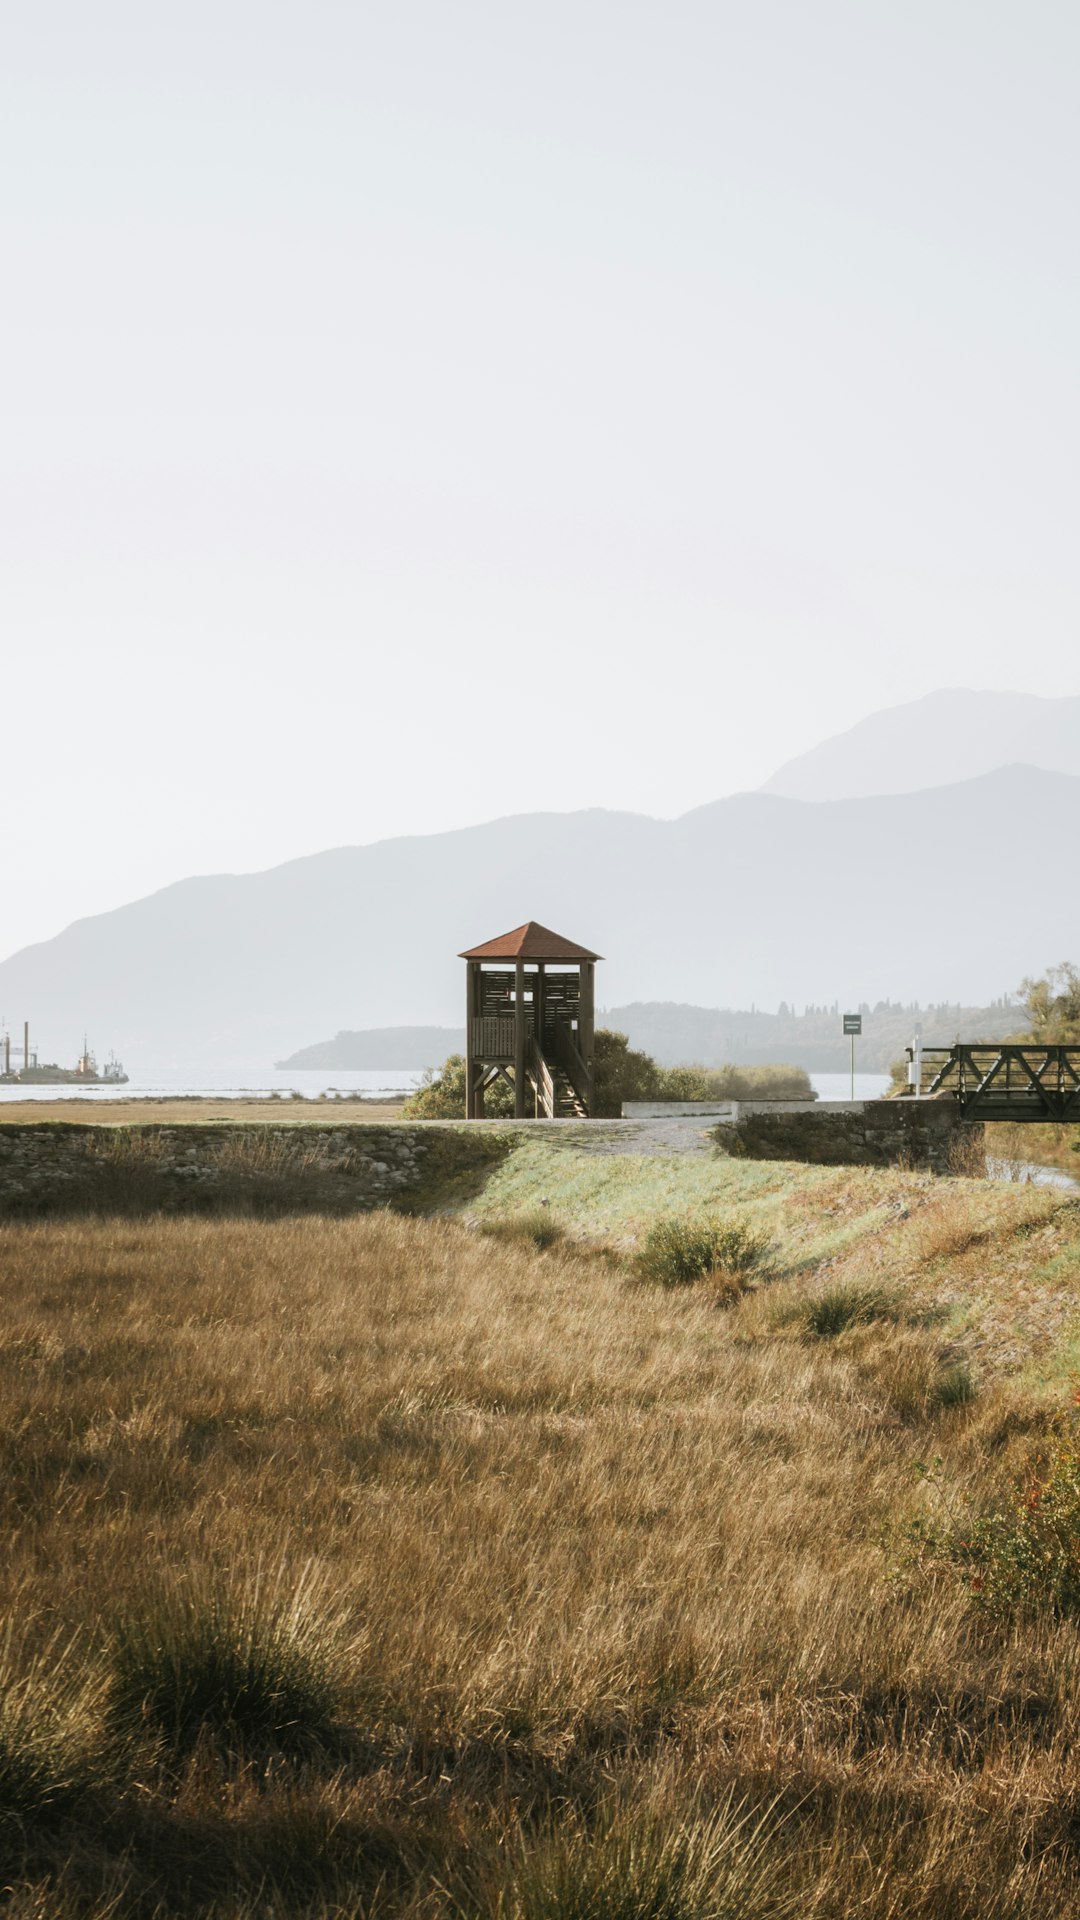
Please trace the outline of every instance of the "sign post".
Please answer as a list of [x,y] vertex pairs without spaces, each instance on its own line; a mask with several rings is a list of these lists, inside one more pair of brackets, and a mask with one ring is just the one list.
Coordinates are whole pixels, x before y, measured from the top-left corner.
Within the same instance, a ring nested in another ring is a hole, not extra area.
[[845,1036],[850,1036],[850,1097],[854,1102],[855,1052],[855,1037],[861,1036],[862,1026],[862,1018],[860,1014],[845,1013],[843,1017],[843,1032]]

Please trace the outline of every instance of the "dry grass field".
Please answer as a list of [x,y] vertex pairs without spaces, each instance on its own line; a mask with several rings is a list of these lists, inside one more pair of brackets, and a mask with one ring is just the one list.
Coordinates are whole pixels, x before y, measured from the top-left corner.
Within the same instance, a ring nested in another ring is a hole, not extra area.
[[[1080,1912],[1080,1657],[1073,1586],[1080,1524],[1064,1498],[1079,1372],[1080,1207],[1067,1195],[908,1174],[595,1156],[522,1147],[499,1167],[466,1224],[454,1219],[101,1219],[6,1226],[0,1239],[0,1421],[4,1628],[0,1652],[0,1883],[16,1920],[387,1915],[467,1920],[1038,1920]],[[656,1218],[739,1224],[754,1264],[677,1287],[644,1278],[634,1251]]]

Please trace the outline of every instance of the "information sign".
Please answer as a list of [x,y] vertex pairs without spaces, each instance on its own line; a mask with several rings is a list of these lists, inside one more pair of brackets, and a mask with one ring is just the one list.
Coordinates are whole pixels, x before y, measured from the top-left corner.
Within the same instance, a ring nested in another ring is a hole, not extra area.
[[843,1016],[843,1035],[861,1036],[862,1026],[862,1018],[860,1014],[852,1014],[848,1013]]

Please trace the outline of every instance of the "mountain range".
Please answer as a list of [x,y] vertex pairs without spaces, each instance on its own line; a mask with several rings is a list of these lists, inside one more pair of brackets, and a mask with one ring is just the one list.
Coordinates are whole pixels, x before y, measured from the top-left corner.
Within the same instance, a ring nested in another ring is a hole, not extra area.
[[812,802],[911,792],[970,779],[1007,765],[1020,764],[1080,776],[1080,697],[1052,698],[1006,692],[943,689],[921,699],[878,712],[782,766],[764,785],[761,791]]
[[[1080,951],[1080,929],[1071,882],[1080,812],[1076,700],[1035,702],[1015,696],[943,695],[889,716],[879,715],[781,772],[762,791],[723,798],[670,822],[606,810],[518,815],[451,832],[338,848],[258,873],[191,878],[74,926],[0,963],[0,1003],[14,1023],[27,1016],[45,1055],[73,1057],[85,1029],[132,1064],[263,1064],[339,1030],[421,1023],[459,1027],[464,979],[459,951],[533,918],[602,953],[597,996],[606,1006],[667,999],[704,1007],[776,1007],[779,1001],[869,1003],[891,999],[987,1003],[1011,992],[1021,976]],[[830,782],[867,780],[900,778],[880,742],[926,735],[925,766],[947,759],[944,738],[1013,742],[996,702],[1016,701],[1015,737],[1031,745],[1033,709],[1065,770],[1012,762],[917,791],[824,797]],[[822,790],[796,797],[773,790],[778,780]]]

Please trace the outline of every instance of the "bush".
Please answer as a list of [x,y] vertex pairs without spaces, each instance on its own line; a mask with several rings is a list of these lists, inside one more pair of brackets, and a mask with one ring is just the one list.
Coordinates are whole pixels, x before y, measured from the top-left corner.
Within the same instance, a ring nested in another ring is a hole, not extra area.
[[[401,1117],[409,1119],[464,1119],[466,1114],[466,1060],[461,1054],[451,1054],[438,1070],[426,1070],[416,1091],[405,1100]],[[514,1112],[514,1090],[504,1078],[500,1078],[485,1092],[485,1116],[495,1118],[512,1117]]]
[[712,1099],[751,1100],[785,1099],[808,1100],[815,1098],[809,1075],[804,1068],[790,1065],[770,1064],[743,1066],[726,1065],[717,1069],[698,1069],[704,1076],[704,1092],[701,1097]]
[[741,1221],[725,1223],[714,1220],[692,1222],[669,1219],[659,1221],[649,1230],[638,1256],[637,1264],[642,1277],[668,1287],[691,1285],[714,1273],[744,1275],[760,1263],[769,1248],[766,1242]]
[[333,1744],[337,1683],[337,1633],[311,1608],[309,1584],[303,1579],[290,1596],[277,1580],[267,1585],[259,1575],[252,1583],[210,1577],[162,1588],[145,1613],[119,1625],[114,1636],[110,1715],[115,1726],[131,1728],[142,1724],[164,1738],[173,1756],[182,1759],[206,1739],[226,1753],[260,1758],[276,1751],[296,1755]]
[[594,1118],[619,1118],[625,1100],[650,1100],[659,1098],[659,1068],[648,1054],[631,1049],[626,1035],[612,1030],[600,1028],[594,1034]]
[[[802,1068],[781,1066],[724,1067],[710,1070],[699,1066],[660,1067],[648,1053],[631,1049],[627,1035],[601,1027],[594,1035],[594,1118],[620,1118],[624,1101],[687,1101],[717,1099],[813,1098],[809,1077]],[[466,1061],[461,1054],[453,1054],[437,1070],[427,1069],[416,1091],[402,1105],[403,1119],[464,1119],[466,1107]],[[499,1078],[485,1093],[485,1115],[494,1119],[514,1116],[514,1091],[507,1079]]]

